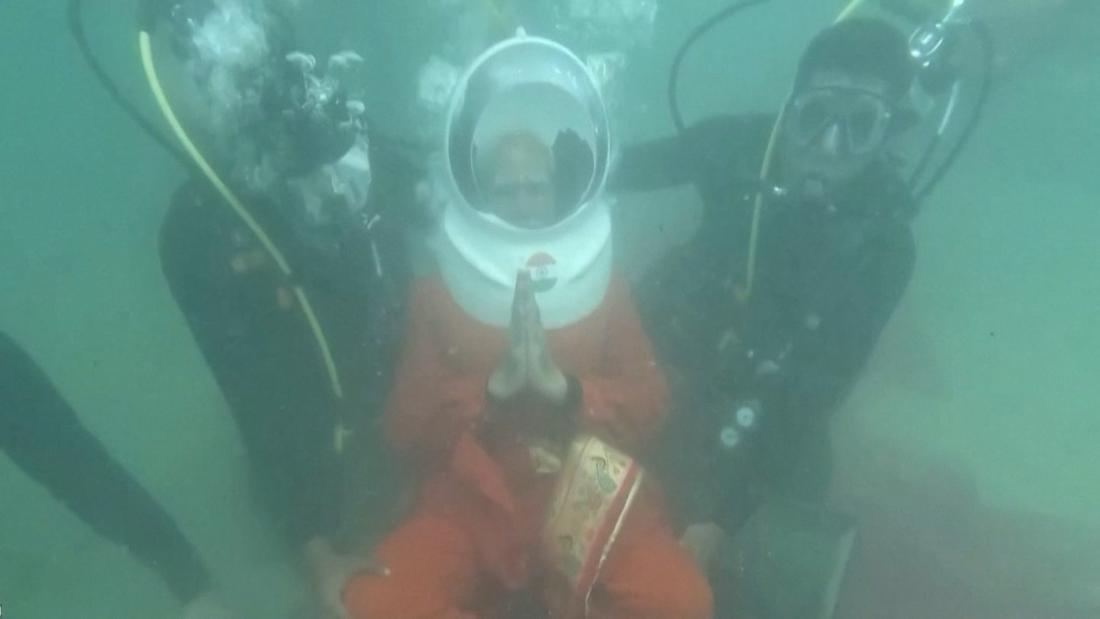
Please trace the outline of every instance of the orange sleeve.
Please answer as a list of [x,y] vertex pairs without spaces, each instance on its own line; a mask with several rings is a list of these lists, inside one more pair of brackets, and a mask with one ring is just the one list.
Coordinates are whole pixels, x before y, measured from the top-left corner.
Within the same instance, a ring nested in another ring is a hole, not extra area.
[[445,462],[460,437],[473,429],[481,419],[485,405],[485,376],[462,375],[445,362],[445,344],[439,332],[441,326],[432,313],[433,307],[438,307],[429,282],[420,281],[413,284],[404,344],[395,384],[386,413],[386,429],[392,444],[399,452],[426,466]]
[[634,453],[645,447],[661,428],[667,409],[667,396],[664,376],[656,361],[650,341],[644,331],[626,281],[615,279],[608,290],[609,332],[601,371],[596,375],[579,377],[582,386],[581,425]]

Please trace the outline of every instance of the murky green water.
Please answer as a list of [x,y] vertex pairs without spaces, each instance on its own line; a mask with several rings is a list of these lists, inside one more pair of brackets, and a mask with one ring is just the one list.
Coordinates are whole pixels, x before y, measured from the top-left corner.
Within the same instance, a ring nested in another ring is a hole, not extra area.
[[[1100,617],[1100,481],[1095,444],[1100,432],[1100,324],[1098,166],[1100,159],[1098,9],[1089,1],[969,0],[975,13],[989,20],[999,47],[993,95],[971,143],[914,223],[918,252],[915,275],[859,382],[835,418],[832,437],[838,465],[834,495],[865,524],[861,562],[850,571],[837,616],[848,618]],[[308,588],[263,510],[248,498],[245,450],[219,390],[165,282],[158,259],[158,232],[172,192],[185,174],[114,106],[84,65],[67,29],[64,2],[0,0],[0,327],[33,355],[90,430],[171,515],[208,565],[228,601],[255,617],[285,617],[302,603]],[[4,618],[178,617],[179,605],[153,573],[119,547],[104,541],[8,459],[0,456],[0,607]],[[455,30],[434,5],[384,0],[357,3],[313,0],[294,15],[304,45],[323,55],[351,47],[367,59],[362,77],[368,113],[392,134],[421,138],[432,126],[417,106],[416,72]],[[683,70],[681,100],[689,120],[724,112],[773,111],[780,105],[805,42],[843,7],[818,0],[774,0],[717,30],[694,49]],[[720,1],[663,1],[648,40],[629,40],[628,63],[611,100],[614,129],[622,143],[671,133],[664,88],[672,55],[690,29],[723,5]],[[639,279],[659,252],[690,237],[700,207],[698,197],[687,187],[653,194],[621,196],[616,212],[618,259],[626,272]],[[142,75],[130,2],[87,3],[85,24],[96,53],[123,90],[150,118],[157,118]],[[553,33],[543,22],[531,31]]]

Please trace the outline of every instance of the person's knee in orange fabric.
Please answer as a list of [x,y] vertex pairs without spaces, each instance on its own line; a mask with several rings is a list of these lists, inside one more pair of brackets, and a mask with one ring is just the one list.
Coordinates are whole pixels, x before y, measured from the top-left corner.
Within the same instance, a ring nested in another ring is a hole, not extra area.
[[441,519],[424,518],[412,520],[400,526],[376,548],[375,559],[389,570],[388,575],[362,574],[351,579],[344,590],[344,604],[350,616],[355,619],[399,618],[404,619],[437,619],[474,618],[459,609],[473,602],[479,577],[475,550],[472,543],[461,529]]
[[601,591],[599,607],[603,610],[591,616],[606,619],[710,619],[713,612],[713,599],[712,592],[705,576],[668,530],[662,527],[645,531],[637,531],[610,557],[605,576],[598,585]]

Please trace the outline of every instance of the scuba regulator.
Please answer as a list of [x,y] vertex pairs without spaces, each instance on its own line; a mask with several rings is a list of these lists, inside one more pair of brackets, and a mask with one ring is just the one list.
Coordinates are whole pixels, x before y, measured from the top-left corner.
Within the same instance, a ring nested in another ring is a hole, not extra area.
[[[988,99],[991,88],[994,57],[993,39],[982,22],[964,17],[965,0],[952,0],[952,4],[943,17],[926,22],[916,28],[909,39],[910,54],[918,69],[917,85],[942,107],[934,133],[927,147],[920,157],[910,177],[910,183],[917,203],[923,202],[944,177],[965,147],[977,126]],[[975,85],[970,116],[961,123],[953,144],[946,148],[938,166],[928,176],[926,173],[941,150],[949,130],[954,126],[967,79],[963,75],[960,59],[963,42],[968,38],[973,39],[978,49],[978,75],[973,81]]]
[[922,25],[909,37],[910,55],[918,66],[918,81],[927,92],[940,94],[946,91],[957,78],[957,74],[949,59],[954,43],[945,20],[939,20]]
[[[958,68],[952,57],[957,51],[960,27],[967,25],[965,20],[959,15],[966,0],[952,0],[952,5],[942,17],[923,21],[911,34],[908,40],[910,55],[917,68],[919,85],[929,93],[943,94],[959,79]],[[899,3],[888,4],[889,8],[915,21],[920,21],[921,17],[912,10]]]

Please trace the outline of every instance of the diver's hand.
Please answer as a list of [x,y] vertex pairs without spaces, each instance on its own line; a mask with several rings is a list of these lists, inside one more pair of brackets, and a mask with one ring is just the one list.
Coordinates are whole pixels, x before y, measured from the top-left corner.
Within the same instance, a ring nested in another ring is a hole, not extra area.
[[714,522],[704,522],[689,525],[681,537],[680,544],[692,557],[704,573],[709,570],[718,554],[728,539],[726,532]]
[[593,150],[577,132],[571,129],[566,129],[558,134],[552,146],[553,158],[555,163],[554,176],[556,196],[566,204],[574,204],[581,200],[595,162]]
[[234,619],[235,616],[226,608],[218,595],[211,591],[207,591],[187,604],[183,610],[182,619]]
[[512,398],[526,387],[529,379],[528,356],[529,341],[527,328],[529,308],[530,276],[524,271],[517,276],[513,302],[511,320],[508,331],[509,341],[508,348],[503,358],[491,375],[487,386],[490,396],[497,400],[506,400]]
[[552,359],[547,346],[545,333],[536,301],[532,292],[528,303],[529,307],[526,326],[528,343],[527,356],[528,382],[534,391],[552,403],[561,405],[568,395],[568,382],[564,374]]
[[389,569],[368,557],[342,555],[335,552],[327,541],[315,537],[307,543],[305,549],[305,557],[313,577],[315,590],[326,610],[341,619],[348,617],[343,601],[343,590],[349,580],[357,574],[366,573],[383,576],[389,576]]

